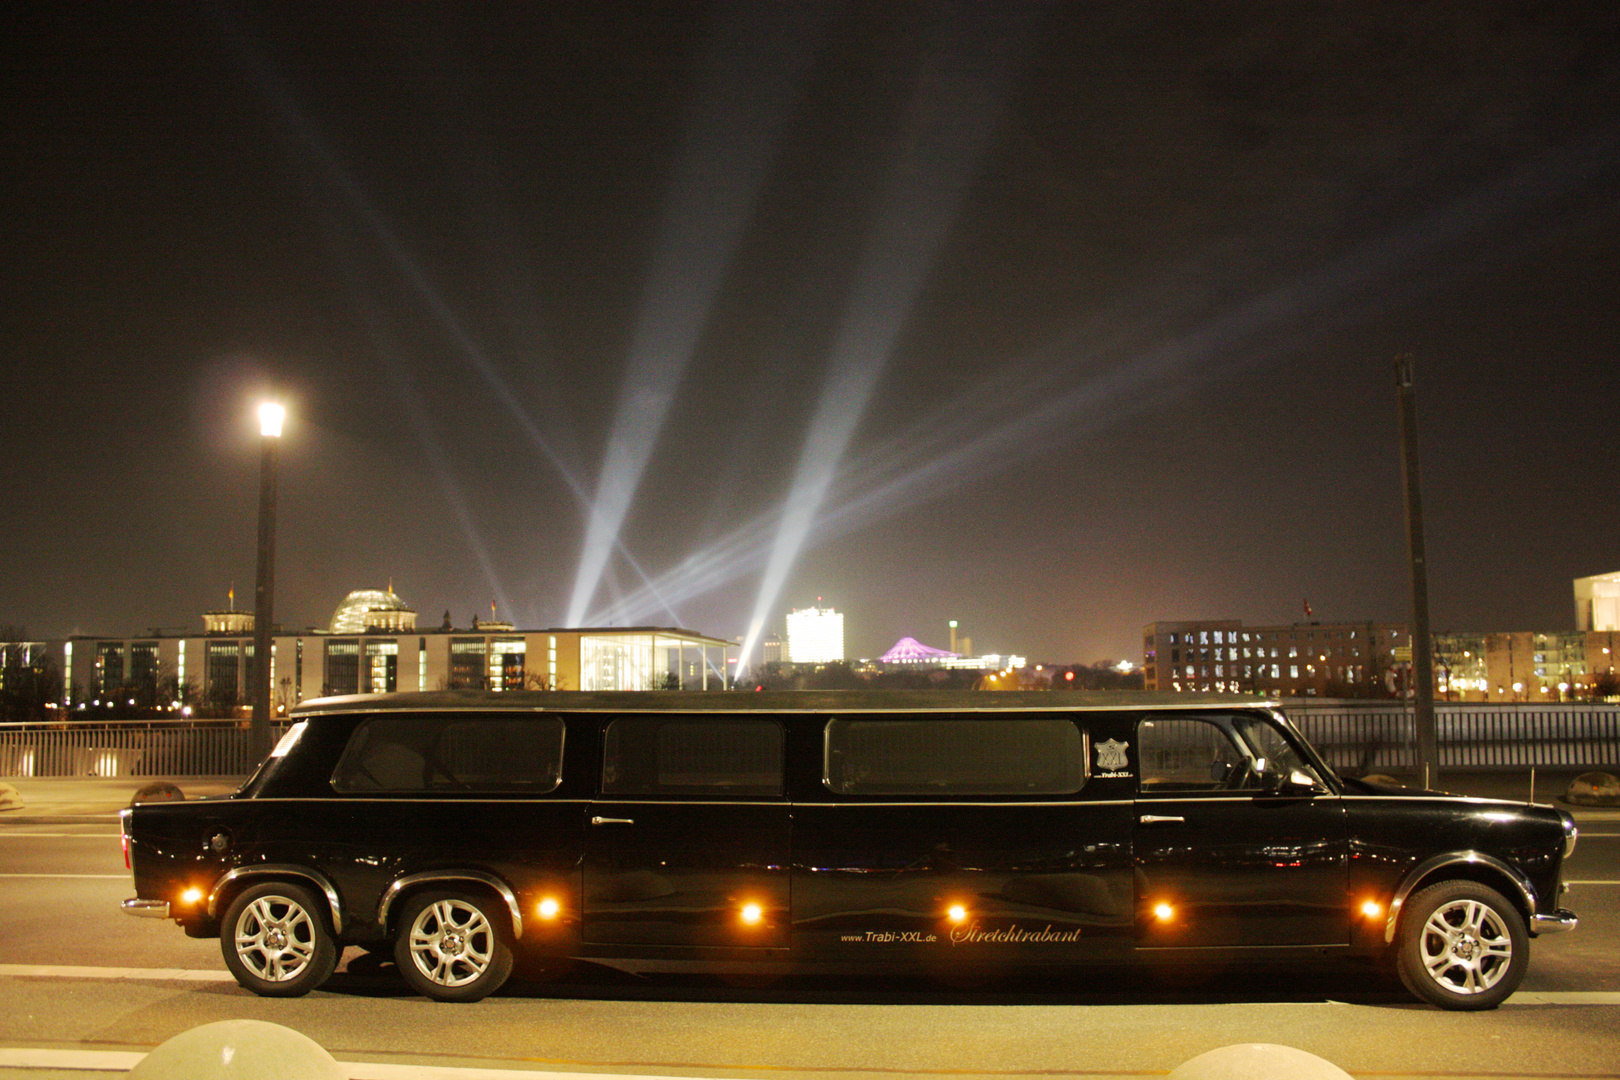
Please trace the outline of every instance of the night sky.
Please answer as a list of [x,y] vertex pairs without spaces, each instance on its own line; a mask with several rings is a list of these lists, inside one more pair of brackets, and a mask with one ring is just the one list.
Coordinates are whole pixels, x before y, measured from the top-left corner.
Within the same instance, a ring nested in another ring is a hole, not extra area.
[[14,3],[0,19],[4,295],[0,329],[0,622],[43,636],[201,631],[201,611],[253,604],[259,457],[255,403],[273,389],[290,408],[280,456],[277,622],[322,627],[347,590],[392,584],[430,626],[498,615],[523,627],[669,624],[732,639],[818,601],[845,612],[849,654],[875,656],[904,634],[943,647],[953,617],[976,648],[1056,662],[1138,658],[1144,622],[1191,617],[1296,622],[1410,619],[1393,359],[1415,361],[1435,629],[1572,630],[1571,578],[1620,569],[1620,16],[1612,3],[1190,3],[504,4]]

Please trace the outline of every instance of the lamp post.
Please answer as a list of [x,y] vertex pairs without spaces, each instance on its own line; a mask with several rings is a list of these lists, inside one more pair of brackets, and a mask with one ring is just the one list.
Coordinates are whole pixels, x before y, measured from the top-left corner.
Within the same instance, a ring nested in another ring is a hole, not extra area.
[[267,402],[259,406],[262,446],[258,530],[258,547],[255,604],[254,655],[250,739],[252,759],[256,762],[262,761],[271,750],[270,704],[272,679],[272,644],[277,448],[286,411],[279,403]]
[[1424,531],[1421,507],[1413,367],[1411,358],[1405,355],[1396,358],[1396,378],[1400,425],[1403,489],[1406,506],[1413,620],[1411,637],[1414,716],[1418,765],[1423,773],[1426,786],[1438,780],[1439,761],[1434,703],[1434,681]]

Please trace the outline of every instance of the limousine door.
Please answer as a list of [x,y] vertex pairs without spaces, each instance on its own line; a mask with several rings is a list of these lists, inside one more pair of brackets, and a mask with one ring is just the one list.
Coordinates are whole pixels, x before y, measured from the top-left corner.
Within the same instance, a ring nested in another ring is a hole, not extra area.
[[605,732],[601,796],[588,807],[583,876],[583,940],[588,943],[633,946],[784,947],[788,944],[790,812],[783,787],[783,731],[775,719],[676,715],[620,717],[611,722]]
[[1034,716],[860,718],[830,720],[824,734],[826,761],[822,798],[794,803],[794,948],[810,958],[921,965],[947,975],[952,971],[1106,958],[1130,953],[1133,908],[1129,840],[1131,804],[1128,782],[1087,778],[1087,735],[1070,717]]
[[1321,784],[1319,793],[1272,793],[1253,767],[1256,759],[1266,759],[1268,773],[1286,776],[1296,768],[1310,769],[1274,728],[1253,714],[1226,717],[1162,715],[1143,719],[1137,728],[1140,795],[1136,807],[1134,842],[1138,892],[1138,939],[1140,947],[1195,947],[1328,946],[1348,944],[1346,825],[1342,803]]

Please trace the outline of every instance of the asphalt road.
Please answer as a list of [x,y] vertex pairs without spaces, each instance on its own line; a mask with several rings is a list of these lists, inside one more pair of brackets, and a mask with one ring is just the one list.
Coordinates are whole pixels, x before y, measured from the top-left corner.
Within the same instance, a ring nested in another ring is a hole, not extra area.
[[590,969],[547,983],[513,983],[498,996],[472,1006],[439,1005],[411,995],[390,969],[351,949],[328,987],[301,1000],[258,999],[227,980],[216,942],[187,939],[169,922],[128,918],[117,907],[132,892],[113,824],[0,823],[0,1077],[97,1076],[14,1064],[22,1048],[86,1055],[79,1064],[111,1066],[182,1031],[217,1019],[252,1018],[283,1024],[309,1035],[345,1062],[374,1063],[355,1076],[445,1077],[442,1067],[670,1076],[831,1078],[1161,1076],[1196,1054],[1239,1041],[1272,1042],[1307,1049],[1357,1076],[1594,1078],[1620,1076],[1620,812],[1582,816],[1582,840],[1566,876],[1576,883],[1565,900],[1583,919],[1575,933],[1536,939],[1525,987],[1506,1006],[1485,1014],[1449,1014],[1413,1003],[1395,983],[1348,963],[1307,970],[1242,968],[1160,976],[1122,971],[956,987],[918,980],[795,978],[762,987],[697,977],[641,979]]

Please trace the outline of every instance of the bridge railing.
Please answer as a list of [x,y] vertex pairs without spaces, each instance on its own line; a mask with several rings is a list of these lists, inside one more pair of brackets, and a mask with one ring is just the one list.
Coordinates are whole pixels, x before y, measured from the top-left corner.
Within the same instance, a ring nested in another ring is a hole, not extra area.
[[[1583,703],[1533,704],[1436,703],[1436,732],[1441,769],[1457,770],[1544,767],[1570,769],[1620,766],[1620,705]],[[1411,771],[1417,768],[1414,720],[1411,710],[1400,702],[1362,701],[1287,701],[1281,708],[1336,769],[1357,773]]]
[[[249,727],[247,721],[107,721],[46,724],[0,724],[0,777],[132,776],[240,776],[251,772],[257,763],[251,756]],[[278,738],[287,726],[285,722],[273,724],[273,737]]]
[[[0,777],[125,776],[241,776],[253,770],[247,721],[106,721],[45,724],[0,724]],[[1620,769],[1620,706],[1604,704],[1503,705],[1489,704],[1437,704],[1437,733],[1442,769],[1483,770],[1527,767]],[[1416,755],[1412,713],[1399,702],[1375,701],[1288,700],[1282,708],[1335,768],[1353,773],[1416,771]],[[277,739],[287,726],[283,720],[272,727]]]

